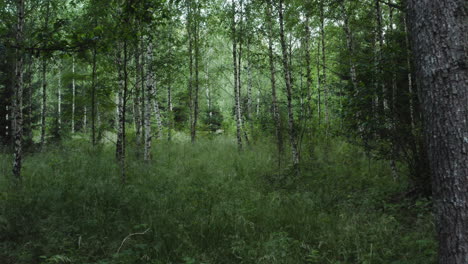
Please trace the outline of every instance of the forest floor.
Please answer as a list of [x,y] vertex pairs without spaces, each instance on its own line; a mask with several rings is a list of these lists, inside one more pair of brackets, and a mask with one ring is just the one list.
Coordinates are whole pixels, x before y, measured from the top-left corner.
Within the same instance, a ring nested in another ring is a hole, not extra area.
[[335,139],[326,148],[323,143],[314,145],[314,152],[301,167],[300,177],[289,173],[287,168],[278,169],[274,144],[259,142],[239,153],[234,140],[220,135],[212,140],[203,139],[194,144],[187,142],[159,142],[153,145],[152,162],[144,163],[134,147],[129,147],[127,161],[127,184],[121,185],[113,147],[101,146],[93,149],[85,140],[68,140],[41,153],[31,154],[25,157],[24,178],[21,189],[10,185],[11,155],[0,154],[0,263],[8,264],[37,263],[148,263],[215,264],[244,263],[286,264],[309,263],[426,264],[435,263],[436,249],[430,202],[424,199],[394,199],[408,188],[405,178],[393,179],[387,162],[371,160],[360,149]]

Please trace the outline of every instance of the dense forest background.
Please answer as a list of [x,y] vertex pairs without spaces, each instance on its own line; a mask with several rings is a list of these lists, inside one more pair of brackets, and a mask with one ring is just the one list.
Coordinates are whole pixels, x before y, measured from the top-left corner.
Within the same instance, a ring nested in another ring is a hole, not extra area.
[[423,138],[422,88],[415,82],[406,1],[402,0],[262,0],[107,0],[1,0],[0,9],[0,263],[387,263],[436,263],[437,247],[431,211],[431,186],[427,145]]

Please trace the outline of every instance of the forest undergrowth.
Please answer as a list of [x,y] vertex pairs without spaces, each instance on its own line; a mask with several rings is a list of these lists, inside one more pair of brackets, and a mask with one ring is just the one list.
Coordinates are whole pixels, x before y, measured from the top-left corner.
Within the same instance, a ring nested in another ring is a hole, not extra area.
[[[405,198],[400,195],[408,188],[406,179],[393,179],[388,163],[371,159],[360,149],[339,140],[314,142],[314,153],[308,156],[304,154],[299,176],[294,175],[289,168],[278,168],[274,145],[265,141],[246,147],[242,154],[238,153],[235,139],[221,136],[211,139],[202,139],[193,144],[181,140],[169,143],[160,141],[153,146],[152,161],[148,163],[142,161],[136,147],[130,147],[127,159],[127,184],[121,185],[118,165],[115,160],[114,148],[104,145],[94,148],[82,139],[64,141],[60,145],[50,146],[43,152],[28,155],[25,159],[23,185],[17,188],[11,185],[9,178],[12,160],[9,154],[0,155],[0,264],[44,263],[175,263],[186,264],[273,263],[343,264],[347,263],[386,264],[422,264],[435,263],[436,249],[430,201],[424,199]],[[404,177],[404,167],[399,176]]]

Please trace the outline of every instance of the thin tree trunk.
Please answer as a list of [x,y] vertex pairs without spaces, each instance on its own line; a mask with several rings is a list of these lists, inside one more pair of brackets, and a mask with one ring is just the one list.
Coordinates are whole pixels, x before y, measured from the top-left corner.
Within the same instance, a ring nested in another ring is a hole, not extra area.
[[144,136],[145,140],[144,151],[144,160],[148,162],[151,158],[151,145],[152,141],[151,126],[151,122],[152,110],[151,112],[152,100],[151,96],[153,93],[153,88],[154,80],[152,66],[152,57],[153,49],[151,41],[147,46],[146,61],[147,65],[146,84],[146,94],[144,122]]
[[284,151],[283,142],[283,137],[281,129],[281,122],[280,113],[278,105],[277,95],[276,88],[275,67],[273,47],[273,34],[272,11],[272,4],[271,0],[268,4],[266,11],[267,11],[266,16],[268,32],[268,47],[269,65],[271,86],[272,106],[272,114],[274,122],[276,139],[277,143],[278,157],[278,165],[281,166],[281,158]]
[[236,8],[235,1],[232,1],[232,26],[231,24],[232,44],[233,66],[234,74],[234,85],[235,109],[236,127],[236,131],[238,150],[242,150],[241,120],[240,103],[240,99],[238,71],[237,48],[237,44],[236,21]]
[[153,79],[153,87],[151,96],[152,96],[153,109],[156,120],[157,128],[157,138],[162,138],[162,127],[163,129],[161,114],[157,97],[157,87],[155,82]]
[[415,65],[415,78],[420,91],[419,95],[424,115],[425,133],[432,175],[433,201],[435,212],[435,221],[439,245],[438,264],[468,264],[468,109],[468,72],[467,68],[468,32],[468,7],[465,0],[430,1],[426,0],[409,0],[407,9],[411,35],[411,42]]
[[200,14],[199,3],[195,1],[196,9],[196,14],[194,29],[194,43],[195,57],[194,55],[195,63],[195,85],[193,103],[193,108],[194,106],[193,112],[192,129],[191,138],[192,142],[195,142],[196,138],[197,126],[199,110],[199,62],[200,58],[199,35],[199,23],[198,18]]
[[[41,121],[41,148],[43,148],[45,144],[46,125],[47,105],[47,82],[46,78],[47,68],[47,60],[45,54],[43,54],[42,65],[42,100]],[[45,32],[48,33],[49,20],[50,8],[50,1],[47,1],[47,4],[45,18]]]
[[321,104],[322,104],[321,99],[321,89],[322,77],[320,71],[320,55],[321,45],[319,41],[317,43],[317,53],[316,60],[317,80],[317,91],[318,101],[317,105],[318,119],[318,124],[320,127],[322,118],[321,111],[322,113]]
[[[167,137],[168,135],[168,141],[171,141],[172,139],[172,134],[173,118],[173,114],[172,95],[172,91],[171,82],[172,80],[170,79],[167,88],[167,101],[168,115],[167,119],[168,119],[168,131]],[[170,78],[172,77],[168,77]]]
[[415,127],[414,95],[413,82],[412,70],[411,61],[411,53],[410,48],[409,35],[407,21],[406,17],[404,17],[405,40],[406,44],[407,59],[406,63],[407,65],[407,69],[408,75],[407,73],[408,83],[409,103],[410,119],[412,131],[414,131]]
[[87,129],[87,106],[84,106],[83,122],[83,129],[85,133]]
[[14,155],[13,174],[18,185],[21,181],[22,155],[23,131],[23,117],[22,113],[23,101],[23,49],[22,51],[23,43],[23,38],[24,16],[24,0],[16,0],[17,15],[16,42],[17,46],[16,53],[15,76],[15,89],[14,112]]
[[128,57],[127,42],[125,39],[124,44],[124,61],[123,70],[124,76],[123,99],[123,105],[122,110],[123,110],[121,123],[122,129],[122,155],[120,164],[121,168],[121,177],[122,183],[126,183],[126,148],[126,115],[128,92],[128,68],[127,70],[128,62]]
[[292,106],[292,80],[291,75],[290,66],[288,62],[288,56],[287,52],[288,48],[286,42],[284,34],[283,4],[283,0],[280,0],[278,9],[279,15],[280,35],[280,39],[282,50],[282,57],[284,76],[285,81],[286,85],[287,98],[288,118],[289,133],[291,148],[292,159],[293,165],[296,169],[299,164],[299,155],[297,147],[296,137],[296,133],[294,125],[294,116]]
[[45,144],[46,124],[47,103],[47,80],[46,80],[47,62],[45,58],[45,56],[42,61],[42,93],[41,122],[41,148],[43,148]]
[[[96,124],[95,126],[96,120],[96,76],[97,60],[96,62],[97,54],[97,49],[95,45],[93,48],[92,74],[91,97],[91,125],[92,133],[91,137],[93,147],[96,143]],[[123,66],[126,67],[126,65]]]
[[118,67],[119,90],[118,96],[119,96],[118,108],[119,112],[119,121],[117,135],[116,155],[118,160],[121,172],[121,179],[122,183],[126,183],[126,173],[125,169],[126,163],[125,164],[126,156],[126,112],[127,90],[127,80],[128,76],[127,67],[128,60],[127,55],[127,41],[125,40],[123,44],[123,62],[121,57],[120,50],[117,54]]
[[59,65],[58,80],[57,95],[58,99],[57,108],[57,119],[59,134],[61,133],[61,127],[62,123],[61,114],[62,94],[61,96],[62,82],[61,78],[62,74],[61,67],[62,66],[60,61]]
[[28,137],[32,142],[33,136],[33,98],[34,90],[32,82],[33,78],[33,69],[35,69],[34,64],[34,59],[32,55],[30,55],[29,69],[28,82],[28,88],[29,90],[28,97]]
[[375,6],[377,26],[376,31],[378,43],[377,54],[377,67],[376,71],[378,72],[378,83],[380,83],[381,94],[382,94],[381,98],[379,101],[381,105],[380,107],[383,115],[385,116],[385,112],[388,111],[387,88],[383,79],[383,51],[384,39],[383,34],[382,17],[382,13],[380,5],[380,0],[375,0]]
[[325,120],[326,129],[326,133],[328,136],[329,118],[329,91],[327,83],[326,62],[326,53],[325,36],[325,32],[324,28],[325,26],[324,5],[322,1],[320,4],[320,23],[321,45],[321,52],[322,60],[321,65],[322,63],[322,75],[320,79],[321,79],[321,86],[323,86],[324,92],[324,99],[323,97],[324,102]]
[[312,79],[311,67],[310,42],[311,37],[310,30],[309,22],[309,18],[306,14],[305,29],[305,47],[306,77],[306,107],[305,111],[306,115],[307,118],[311,118],[311,105],[310,107],[312,95],[311,90],[313,80]]
[[[342,9],[344,16],[344,27],[343,27],[346,37],[346,41],[349,57],[350,70],[351,83],[353,88],[352,95],[355,98],[359,96],[358,84],[356,70],[356,65],[354,60],[352,57],[354,54],[354,44],[353,35],[351,30],[349,26],[349,16],[346,12],[346,10],[344,6],[344,4],[342,4]],[[357,119],[359,120],[361,118],[361,114],[359,109],[358,109],[355,114]],[[358,128],[361,132],[363,128],[360,125]]]
[[74,134],[75,132],[75,102],[76,96],[75,71],[75,59],[73,55],[72,60],[72,107],[71,126],[71,133]]
[[141,72],[140,66],[141,68],[140,57],[140,48],[138,44],[139,42],[138,40],[137,44],[137,48],[135,52],[135,84],[133,96],[133,107],[134,123],[136,138],[136,144],[140,146],[141,140],[141,114],[140,95],[141,79],[140,70]]
[[257,99],[256,112],[256,116],[258,117],[260,113],[260,105],[261,101],[260,96],[260,89],[257,89]]

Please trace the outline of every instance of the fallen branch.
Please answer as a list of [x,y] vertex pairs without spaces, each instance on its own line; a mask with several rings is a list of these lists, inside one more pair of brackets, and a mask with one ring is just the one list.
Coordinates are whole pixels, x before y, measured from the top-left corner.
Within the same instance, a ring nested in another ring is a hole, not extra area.
[[131,237],[137,235],[143,235],[147,233],[150,229],[149,227],[148,229],[143,232],[136,233],[132,233],[125,237],[123,240],[116,253],[118,254],[120,251],[122,247],[126,241],[127,240]]

